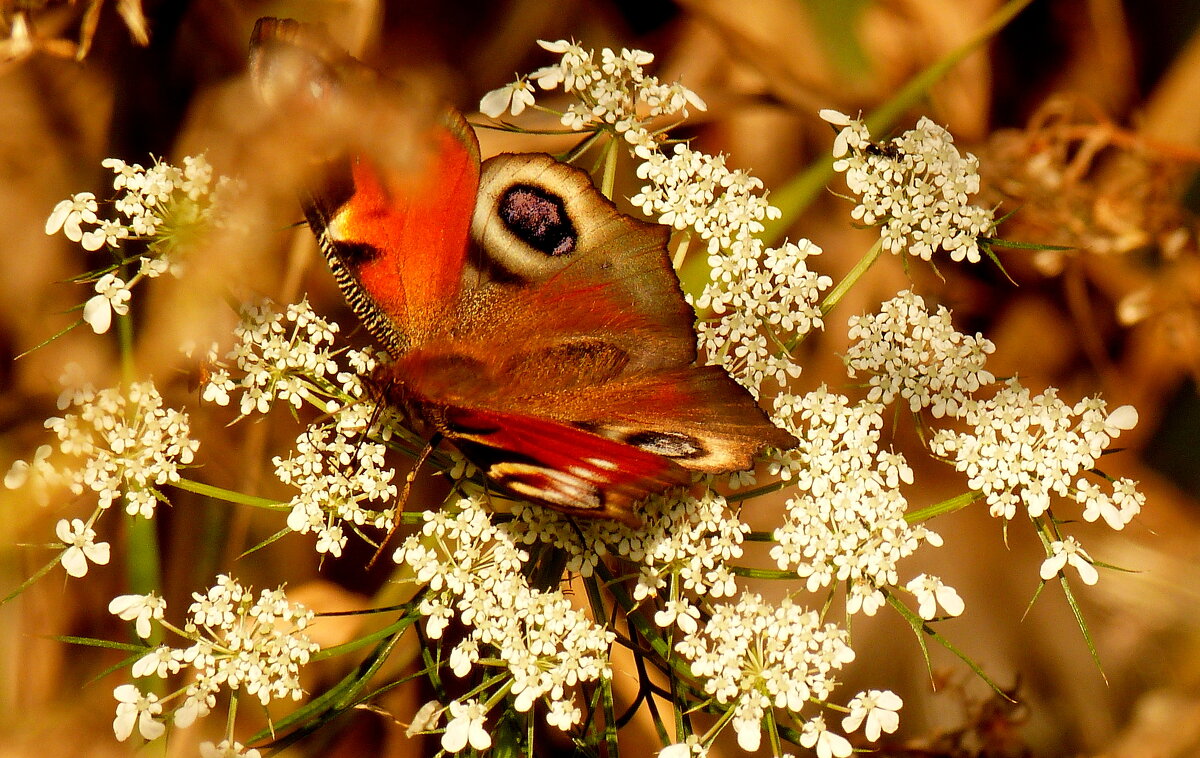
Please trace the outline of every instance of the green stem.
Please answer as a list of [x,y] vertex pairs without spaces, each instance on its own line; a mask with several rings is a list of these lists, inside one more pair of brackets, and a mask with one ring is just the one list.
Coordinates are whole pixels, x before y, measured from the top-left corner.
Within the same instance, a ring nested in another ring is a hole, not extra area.
[[[879,257],[882,252],[882,241],[877,239],[874,244],[837,285],[827,294],[820,307],[822,317],[827,316],[840,301],[849,291],[852,286],[864,275]],[[787,353],[795,350],[803,340],[806,335],[799,335],[786,347]]]
[[[125,515],[125,522],[128,538],[128,549],[126,557],[126,571],[130,592],[137,594],[161,591],[161,571],[159,547],[155,526],[153,520]],[[136,367],[134,357],[134,339],[132,315],[117,315],[116,324],[123,386],[127,389],[136,379]],[[128,419],[133,423],[137,419]]]
[[821,316],[827,316],[852,287],[866,272],[882,253],[882,240],[877,240],[870,249],[855,265],[837,285],[827,295],[821,305]]
[[616,149],[616,139],[611,139],[604,146],[605,153],[604,160],[604,166],[601,190],[603,194],[607,199],[612,200],[614,195],[618,153]]

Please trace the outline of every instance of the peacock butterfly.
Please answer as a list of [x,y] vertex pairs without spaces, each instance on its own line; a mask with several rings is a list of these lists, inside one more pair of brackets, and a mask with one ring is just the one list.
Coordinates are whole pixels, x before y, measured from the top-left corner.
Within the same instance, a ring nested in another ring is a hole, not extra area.
[[632,505],[641,498],[690,481],[690,473],[745,470],[764,446],[792,447],[797,440],[771,423],[749,394],[717,366],[698,365],[694,318],[667,255],[669,229],[622,214],[594,186],[586,173],[544,154],[503,154],[481,162],[478,141],[460,113],[429,102],[349,56],[317,29],[294,21],[265,18],[256,23],[251,42],[251,74],[264,99],[288,110],[290,129],[315,129],[328,136],[321,177],[303,200],[305,215],[348,302],[393,360],[374,376],[382,396],[433,436],[451,441],[501,489],[569,514],[638,523]]

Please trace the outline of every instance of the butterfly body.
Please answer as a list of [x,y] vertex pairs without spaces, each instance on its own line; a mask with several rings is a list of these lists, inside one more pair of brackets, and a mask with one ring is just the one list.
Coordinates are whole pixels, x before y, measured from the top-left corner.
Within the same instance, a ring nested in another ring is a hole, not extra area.
[[[594,188],[587,174],[543,154],[502,154],[481,163],[473,132],[456,112],[446,111],[420,129],[415,156],[392,157],[392,148],[338,128],[345,116],[329,116],[338,145],[329,171],[305,202],[306,215],[349,303],[394,359],[375,376],[386,401],[403,409],[427,430],[451,441],[500,488],[569,513],[638,523],[631,504],[648,495],[690,481],[691,471],[724,472],[751,467],[753,455],[766,445],[790,447],[796,440],[770,423],[748,393],[718,367],[698,365],[693,317],[667,256],[668,229],[624,215]],[[256,28],[251,57],[263,89],[280,77],[269,58],[274,48],[326,57],[327,42],[308,42],[311,29],[266,18]],[[324,87],[302,91],[304,98],[347,101],[348,94],[328,95],[338,80],[370,81],[347,55],[333,64],[304,63],[303,69],[322,71]],[[305,113],[320,112],[320,103],[308,102]],[[363,108],[373,114],[384,107],[374,103]]]

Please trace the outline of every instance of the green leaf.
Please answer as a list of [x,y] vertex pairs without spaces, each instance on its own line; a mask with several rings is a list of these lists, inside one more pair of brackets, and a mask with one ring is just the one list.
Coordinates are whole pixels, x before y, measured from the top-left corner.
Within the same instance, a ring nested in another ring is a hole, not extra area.
[[931,662],[924,644],[922,637],[929,636],[962,661],[999,696],[1010,702],[1016,703],[982,668],[979,664],[960,650],[945,637],[936,631],[918,615],[898,599],[893,593],[884,591],[889,604],[910,624],[921,643],[925,656],[926,664],[932,678]]
[[921,523],[937,516],[963,509],[968,506],[985,498],[984,493],[979,491],[970,491],[952,497],[938,503],[905,514],[906,523],[912,524]]

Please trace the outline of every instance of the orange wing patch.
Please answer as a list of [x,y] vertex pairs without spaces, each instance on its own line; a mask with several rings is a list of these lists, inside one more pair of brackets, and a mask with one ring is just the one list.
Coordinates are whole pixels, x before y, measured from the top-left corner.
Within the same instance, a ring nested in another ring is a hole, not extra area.
[[333,244],[351,245],[366,253],[344,261],[376,306],[395,322],[401,331],[411,336],[425,331],[457,302],[468,246],[470,221],[479,181],[478,157],[452,129],[438,129],[433,140],[437,151],[423,160],[420,170],[384,169],[365,159],[352,159],[353,193],[332,215],[325,233]]

